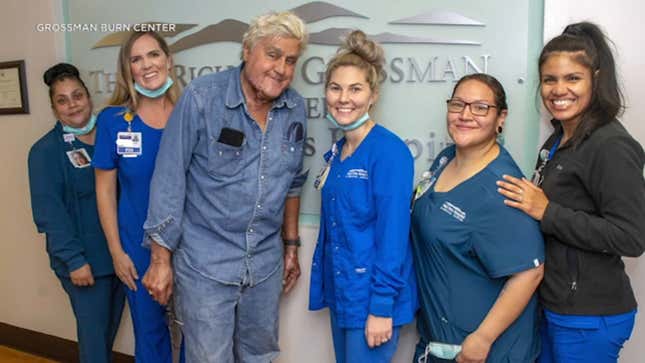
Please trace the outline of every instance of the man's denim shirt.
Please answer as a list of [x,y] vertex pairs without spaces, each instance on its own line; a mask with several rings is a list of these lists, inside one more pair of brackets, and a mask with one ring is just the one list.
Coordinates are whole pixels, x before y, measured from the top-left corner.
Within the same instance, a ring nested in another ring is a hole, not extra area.
[[[283,246],[280,234],[286,197],[298,197],[308,174],[303,169],[303,147],[306,136],[306,118],[303,98],[292,89],[287,89],[275,100],[267,118],[266,129],[264,133],[248,113],[241,87],[240,76],[243,64],[235,68],[198,78],[191,82],[176,105],[164,131],[151,184],[150,201],[145,228],[144,245],[149,245],[151,238],[204,276],[225,284],[248,284],[252,286],[261,282],[282,266]],[[244,136],[241,146],[234,146],[236,139],[220,135],[224,127],[242,132]]]

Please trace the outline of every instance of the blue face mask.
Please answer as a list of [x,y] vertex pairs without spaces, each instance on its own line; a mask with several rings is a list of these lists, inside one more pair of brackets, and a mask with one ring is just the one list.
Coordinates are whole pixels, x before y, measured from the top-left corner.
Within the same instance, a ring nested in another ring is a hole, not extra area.
[[423,355],[418,358],[418,363],[424,363],[427,361],[428,353],[438,358],[446,360],[454,360],[463,348],[459,345],[445,344],[447,343],[430,342],[426,347]]
[[325,116],[335,127],[339,128],[344,131],[350,131],[356,129],[361,126],[367,121],[370,119],[369,113],[366,112],[363,116],[348,125],[340,125],[334,117],[329,113]]
[[138,93],[149,98],[158,98],[164,95],[167,91],[174,83],[171,77],[168,76],[166,81],[164,85],[159,88],[155,90],[150,90],[145,88],[141,86],[135,82],[134,87]]
[[74,128],[70,126],[64,125],[63,126],[63,131],[66,133],[70,133],[75,135],[76,136],[81,136],[86,134],[92,131],[92,130],[95,126],[96,122],[96,116],[92,113],[91,116],[89,120],[85,126],[81,128]]

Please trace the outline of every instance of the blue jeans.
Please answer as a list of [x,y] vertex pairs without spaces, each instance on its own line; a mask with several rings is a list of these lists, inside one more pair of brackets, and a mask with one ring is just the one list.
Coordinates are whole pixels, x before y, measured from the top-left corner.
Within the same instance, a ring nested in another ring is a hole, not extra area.
[[279,353],[278,336],[278,324],[279,300],[282,288],[282,266],[265,280],[252,287],[245,284],[239,285],[227,285],[205,277],[186,264],[181,251],[177,251],[173,259],[175,276],[175,296],[176,312],[183,332],[187,363],[230,363],[234,362],[255,363],[266,363],[276,358]]
[[82,287],[74,285],[69,278],[59,276],[62,285],[69,297],[76,320],[77,326],[77,335],[79,346],[79,359],[81,363],[107,363],[112,362],[112,349],[114,340],[118,330],[125,301],[125,290],[120,280],[114,275],[102,277],[96,277],[94,286]]
[[371,348],[368,345],[365,336],[365,328],[353,329],[355,328],[348,329],[337,326],[334,313],[330,311],[331,328],[335,354],[337,363],[389,363],[396,351],[399,337],[400,327],[393,327],[392,336],[388,342],[377,347]]
[[542,350],[538,363],[575,363],[579,362],[610,363],[616,363],[624,343],[630,336],[634,325],[636,311],[618,315],[598,316],[582,316],[557,314],[545,309],[541,325]]

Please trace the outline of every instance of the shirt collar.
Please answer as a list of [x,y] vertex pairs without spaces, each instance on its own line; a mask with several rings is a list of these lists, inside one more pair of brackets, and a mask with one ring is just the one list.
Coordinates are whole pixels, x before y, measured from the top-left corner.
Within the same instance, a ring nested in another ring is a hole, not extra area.
[[[246,102],[242,91],[241,80],[241,72],[244,66],[244,62],[243,62],[231,72],[226,93],[226,106],[229,108],[235,108]],[[281,108],[285,106],[290,109],[293,109],[296,105],[296,97],[295,92],[288,87],[285,91],[282,92],[278,98],[274,100],[272,108]]]

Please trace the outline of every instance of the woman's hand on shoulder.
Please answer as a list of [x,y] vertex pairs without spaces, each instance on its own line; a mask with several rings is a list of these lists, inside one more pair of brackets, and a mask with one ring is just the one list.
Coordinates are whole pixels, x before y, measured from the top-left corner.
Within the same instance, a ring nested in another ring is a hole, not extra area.
[[534,185],[525,178],[516,178],[509,175],[503,175],[504,181],[497,181],[498,188],[498,192],[508,199],[503,202],[507,205],[521,210],[536,220],[541,221],[548,205],[549,201],[546,195],[542,189]]

